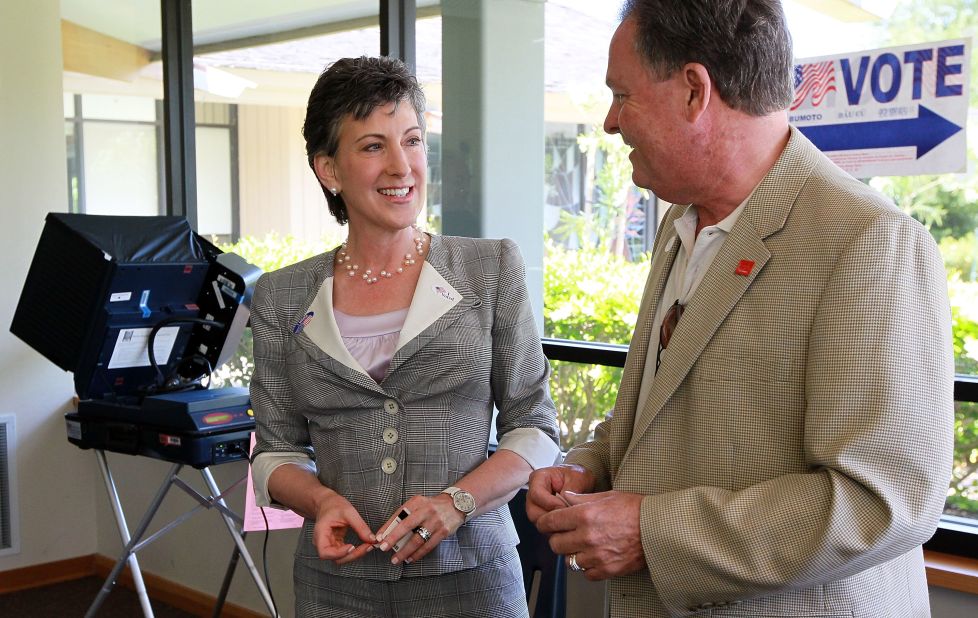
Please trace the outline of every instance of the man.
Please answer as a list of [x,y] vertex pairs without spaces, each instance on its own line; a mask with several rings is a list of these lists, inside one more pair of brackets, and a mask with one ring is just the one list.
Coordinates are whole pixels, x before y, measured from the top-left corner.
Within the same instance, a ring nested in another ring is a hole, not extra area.
[[632,146],[633,181],[674,205],[660,224],[645,293],[613,414],[597,428],[594,440],[572,449],[563,465],[539,470],[531,476],[527,514],[569,564],[591,580],[609,580],[611,616],[683,616],[711,609],[714,616],[929,616],[921,544],[932,535],[942,510],[952,460],[953,364],[946,282],[939,253],[926,230],[878,194],[839,170],[787,121],[785,110],[792,98],[792,50],[779,0],[629,0],[610,46],[607,82],[614,96],[604,127]]

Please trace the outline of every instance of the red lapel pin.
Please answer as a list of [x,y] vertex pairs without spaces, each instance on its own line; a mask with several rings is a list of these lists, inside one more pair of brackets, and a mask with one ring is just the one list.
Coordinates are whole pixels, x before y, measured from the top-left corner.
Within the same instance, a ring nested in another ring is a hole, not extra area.
[[748,276],[752,271],[756,262],[749,260],[741,260],[735,270],[735,274],[742,276]]

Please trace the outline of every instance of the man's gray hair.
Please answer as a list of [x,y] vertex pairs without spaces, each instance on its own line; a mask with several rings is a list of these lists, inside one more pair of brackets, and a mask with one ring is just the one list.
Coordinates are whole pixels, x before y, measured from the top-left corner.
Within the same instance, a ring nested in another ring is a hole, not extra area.
[[633,19],[637,25],[636,50],[657,79],[666,79],[690,61],[705,66],[721,99],[732,108],[754,116],[761,116],[788,108],[793,98],[793,59],[792,44],[780,0],[625,0],[621,13],[622,19]]

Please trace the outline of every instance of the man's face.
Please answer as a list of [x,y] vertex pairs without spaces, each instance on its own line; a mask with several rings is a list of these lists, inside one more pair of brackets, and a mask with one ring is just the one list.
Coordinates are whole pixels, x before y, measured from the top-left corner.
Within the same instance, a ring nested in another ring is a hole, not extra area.
[[613,94],[613,100],[604,123],[604,130],[610,134],[620,133],[626,144],[633,148],[629,157],[633,167],[632,179],[637,186],[649,189],[666,201],[683,202],[684,191],[682,178],[689,169],[684,160],[692,136],[687,132],[683,106],[688,93],[682,82],[681,72],[664,80],[657,80],[650,70],[642,61],[635,48],[636,25],[632,19],[626,19],[619,27],[610,44],[606,81]]

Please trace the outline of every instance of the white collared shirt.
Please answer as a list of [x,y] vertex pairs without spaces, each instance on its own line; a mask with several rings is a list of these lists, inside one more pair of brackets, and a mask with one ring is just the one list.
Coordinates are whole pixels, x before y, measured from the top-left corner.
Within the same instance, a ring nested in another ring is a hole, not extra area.
[[[697,237],[696,230],[698,216],[696,206],[689,205],[683,215],[673,222],[680,244],[657,307],[650,338],[635,418],[636,424],[655,379],[659,332],[669,307],[677,301],[682,305],[686,305],[694,294],[731,230],[741,214],[750,195],[724,219],[714,225],[703,227]],[[663,363],[670,350],[666,349],[658,357]],[[672,243],[677,241],[675,236],[667,247],[666,252],[672,249]]]

